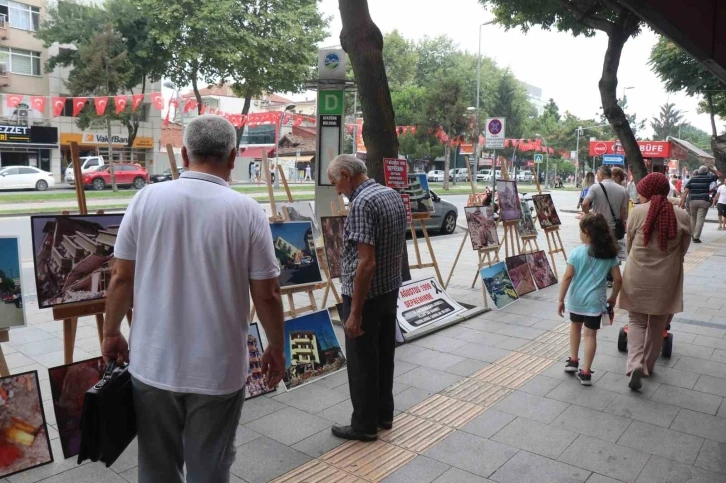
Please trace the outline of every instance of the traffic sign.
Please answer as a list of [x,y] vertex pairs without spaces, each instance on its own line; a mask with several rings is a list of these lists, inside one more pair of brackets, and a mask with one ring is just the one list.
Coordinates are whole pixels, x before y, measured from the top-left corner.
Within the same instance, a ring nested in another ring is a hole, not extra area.
[[506,118],[488,118],[485,125],[486,129],[484,133],[486,142],[485,143],[485,147],[489,149],[503,149],[505,142],[505,130]]
[[539,164],[543,163],[543,155],[541,154],[535,154],[534,157],[534,162],[535,164]]
[[624,165],[625,156],[620,154],[605,154],[602,158],[602,165]]

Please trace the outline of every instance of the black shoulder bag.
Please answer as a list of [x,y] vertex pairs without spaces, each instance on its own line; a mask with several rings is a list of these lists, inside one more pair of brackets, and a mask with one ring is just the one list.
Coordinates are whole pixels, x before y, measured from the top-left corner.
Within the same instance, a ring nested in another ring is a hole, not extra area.
[[606,200],[610,209],[612,217],[614,221],[615,225],[615,236],[617,240],[623,239],[625,235],[625,226],[623,220],[618,217],[615,213],[610,202],[606,191],[604,186],[601,182],[597,184],[599,184],[606,198]]

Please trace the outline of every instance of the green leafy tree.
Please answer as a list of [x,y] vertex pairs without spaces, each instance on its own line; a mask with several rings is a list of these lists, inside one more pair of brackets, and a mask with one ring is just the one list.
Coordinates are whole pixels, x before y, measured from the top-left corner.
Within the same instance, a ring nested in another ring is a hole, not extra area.
[[391,96],[396,119],[396,125],[420,125],[425,122],[425,118],[424,111],[426,107],[427,95],[427,89],[419,86],[411,85],[400,90],[391,92]]
[[493,106],[491,108],[491,114],[495,116],[506,118],[506,133],[508,137],[518,138],[523,136],[526,118],[531,113],[533,108],[527,97],[525,89],[514,76],[508,68],[501,73],[498,85]]
[[418,61],[416,69],[416,80],[419,85],[426,85],[434,79],[436,73],[443,68],[449,67],[448,64],[458,51],[458,45],[448,36],[442,35],[433,38],[426,36],[418,43]]
[[563,179],[570,175],[575,175],[577,170],[574,164],[570,161],[562,160],[558,160],[557,163],[556,174],[562,177]]
[[676,137],[678,133],[678,128],[681,123],[683,116],[680,110],[676,109],[674,103],[665,103],[660,109],[659,117],[653,117],[650,123],[650,125],[654,132],[654,140],[666,140],[668,136]]
[[[628,114],[626,113],[625,115],[636,139],[637,140],[643,139],[641,135],[646,126],[646,119],[638,120],[636,113]],[[628,105],[627,94],[618,99],[618,104],[624,112],[628,111]],[[607,124],[608,121],[604,114],[600,114],[600,124]],[[611,128],[607,134],[607,139],[617,135]]]
[[413,84],[416,77],[419,54],[415,43],[404,38],[397,30],[394,30],[384,35],[383,57],[390,89],[393,93]]
[[555,102],[553,98],[550,98],[548,103],[544,109],[544,115],[551,118],[556,122],[560,122],[561,118],[559,111],[559,108]]
[[526,32],[533,26],[538,25],[544,29],[568,32],[575,36],[593,36],[597,30],[603,32],[608,36],[608,46],[605,54],[599,87],[604,114],[608,120],[623,146],[637,182],[647,173],[642,155],[631,127],[622,109],[617,102],[616,91],[618,82],[617,75],[623,48],[628,39],[639,34],[641,27],[640,18],[617,0],[479,0],[482,5],[490,8],[498,23],[508,29],[518,27]]

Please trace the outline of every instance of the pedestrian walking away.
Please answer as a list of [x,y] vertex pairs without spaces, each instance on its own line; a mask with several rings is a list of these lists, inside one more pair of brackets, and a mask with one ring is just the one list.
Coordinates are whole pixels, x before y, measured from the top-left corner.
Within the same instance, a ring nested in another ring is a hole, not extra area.
[[[250,294],[269,343],[260,362],[267,385],[274,388],[284,375],[283,314],[278,276],[280,272],[266,215],[257,202],[231,189],[225,181],[234,167],[236,152],[236,129],[223,117],[203,115],[192,120],[185,128],[182,156],[186,170],[175,183],[153,184],[138,192],[127,208],[115,244],[115,262],[107,298],[102,351],[105,360],[129,361],[138,431],[138,482],[143,483],[228,483],[235,452],[235,436],[240,418],[249,363],[247,346]],[[120,323],[133,301],[134,313],[129,346],[120,331]]]
[[[568,257],[566,270],[561,282],[557,313],[563,318],[565,310],[570,313],[570,356],[565,365],[565,372],[576,373],[582,385],[592,385],[591,375],[597,344],[597,332],[600,328],[602,315],[611,313],[621,287],[621,275],[617,255],[618,249],[605,218],[601,215],[586,214],[580,221],[580,238],[583,244],[575,248]],[[606,283],[606,276],[609,272],[615,282],[611,295],[607,298]],[[584,365],[580,368],[579,349],[581,338],[584,333]]]
[[623,277],[623,286],[618,303],[619,307],[629,312],[628,335],[628,356],[625,375],[630,376],[629,387],[637,391],[641,386],[641,378],[652,375],[657,358],[661,350],[665,328],[675,313],[683,312],[683,260],[690,244],[691,226],[686,212],[670,203],[667,198],[670,188],[667,178],[662,173],[651,173],[642,179],[637,186],[641,203],[632,209],[627,226],[627,249],[629,254]]
[[350,425],[332,427],[332,433],[339,438],[367,441],[377,440],[377,428],[388,429],[392,427],[394,407],[393,388],[396,321],[398,292],[402,281],[401,271],[406,229],[406,212],[398,192],[380,185],[368,178],[365,163],[353,155],[340,155],[329,164],[327,174],[337,193],[345,195],[350,201],[349,212],[345,222],[344,248],[342,267],[343,320],[345,333],[348,378],[353,411]]
[[721,177],[721,173],[713,167],[705,166],[700,167],[692,177],[684,184],[681,198],[680,207],[685,208],[688,202],[688,213],[689,211],[692,237],[694,243],[701,243],[700,238],[709,207],[711,206],[710,197],[711,184],[715,182]]
[[726,183],[722,183],[718,188],[716,194],[714,198],[714,204],[717,208],[718,212],[719,224],[718,230],[720,231],[726,229]]

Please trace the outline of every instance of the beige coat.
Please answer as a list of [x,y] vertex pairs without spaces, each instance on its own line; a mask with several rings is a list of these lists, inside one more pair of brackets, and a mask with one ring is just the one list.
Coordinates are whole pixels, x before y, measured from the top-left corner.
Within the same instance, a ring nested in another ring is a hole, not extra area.
[[623,285],[620,295],[618,305],[621,309],[641,313],[656,315],[672,314],[683,312],[683,281],[684,277],[683,260],[690,244],[691,231],[689,218],[686,211],[674,206],[677,222],[677,234],[675,239],[668,241],[667,249],[662,252],[657,232],[652,234],[648,247],[644,246],[643,229],[650,206],[649,202],[634,206],[630,214],[627,225],[627,246],[628,256],[623,277]]

